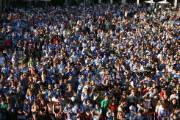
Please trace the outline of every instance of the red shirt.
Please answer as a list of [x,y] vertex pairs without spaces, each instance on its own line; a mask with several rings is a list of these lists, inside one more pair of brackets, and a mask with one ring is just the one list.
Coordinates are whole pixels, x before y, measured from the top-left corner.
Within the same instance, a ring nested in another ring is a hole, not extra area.
[[109,107],[111,110],[111,111],[115,112],[117,110],[117,106],[115,105],[110,104]]
[[161,99],[165,97],[164,96],[166,93],[163,91],[160,92],[160,97]]
[[144,88],[143,91],[143,95],[144,95],[148,92],[147,88]]
[[11,40],[5,40],[4,43],[5,46],[11,46]]

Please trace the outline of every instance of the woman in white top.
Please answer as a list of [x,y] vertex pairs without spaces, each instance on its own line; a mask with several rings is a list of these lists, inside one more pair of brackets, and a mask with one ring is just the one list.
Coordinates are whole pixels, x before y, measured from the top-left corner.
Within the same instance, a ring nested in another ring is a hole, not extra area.
[[102,112],[102,109],[98,106],[100,105],[96,104],[94,109],[93,112],[93,120],[99,120],[101,116]]

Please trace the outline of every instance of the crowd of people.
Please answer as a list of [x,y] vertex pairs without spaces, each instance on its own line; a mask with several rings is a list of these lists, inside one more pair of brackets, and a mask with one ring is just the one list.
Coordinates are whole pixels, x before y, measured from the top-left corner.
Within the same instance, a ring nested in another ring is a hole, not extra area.
[[0,14],[0,38],[5,41],[5,48],[0,54],[0,119],[35,120],[176,120],[180,119],[180,66],[179,62],[180,58],[179,39],[180,41],[180,8],[174,9],[157,6],[149,7],[145,5],[135,6],[137,5],[114,5],[103,4],[99,5],[88,6],[84,9],[83,5],[77,6],[34,8],[15,8],[9,11]]

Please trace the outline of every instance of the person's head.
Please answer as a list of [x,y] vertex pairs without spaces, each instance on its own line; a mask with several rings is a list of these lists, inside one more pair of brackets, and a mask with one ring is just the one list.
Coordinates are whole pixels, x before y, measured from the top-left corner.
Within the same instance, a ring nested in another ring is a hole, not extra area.
[[48,85],[48,90],[52,90],[52,86],[50,85]]
[[173,105],[177,104],[177,100],[178,99],[174,98],[171,100]]
[[131,95],[133,95],[134,97],[135,93],[135,89],[132,89],[131,91]]
[[122,95],[125,96],[126,96],[126,91],[122,91]]
[[105,95],[104,98],[106,100],[108,100],[108,95]]
[[71,102],[68,102],[67,105],[68,108],[71,108],[72,107]]
[[146,88],[147,88],[147,84],[143,84],[143,87]]
[[97,109],[99,109],[99,104],[96,104],[95,107]]
[[91,111],[90,111],[89,107],[87,110],[86,108],[86,115],[89,115]]
[[113,101],[112,100],[111,105],[115,105],[115,102]]
[[88,88],[85,88],[83,92],[84,94],[88,94]]
[[88,98],[87,103],[88,106],[89,104],[90,106],[91,102]]
[[152,86],[154,88],[156,88],[156,83],[153,83]]

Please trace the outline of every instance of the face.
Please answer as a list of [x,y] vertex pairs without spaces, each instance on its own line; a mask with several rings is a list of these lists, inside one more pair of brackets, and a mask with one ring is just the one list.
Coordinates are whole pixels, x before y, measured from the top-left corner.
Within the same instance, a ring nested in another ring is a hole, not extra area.
[[131,93],[133,95],[135,95],[135,90],[132,90]]
[[72,89],[72,87],[69,83],[68,85],[68,90],[71,91]]
[[108,100],[108,96],[106,94],[105,99],[106,100]]
[[95,107],[98,108],[99,108],[99,105],[97,103]]
[[172,104],[176,104],[177,102],[176,98],[175,100],[174,98],[172,101]]

